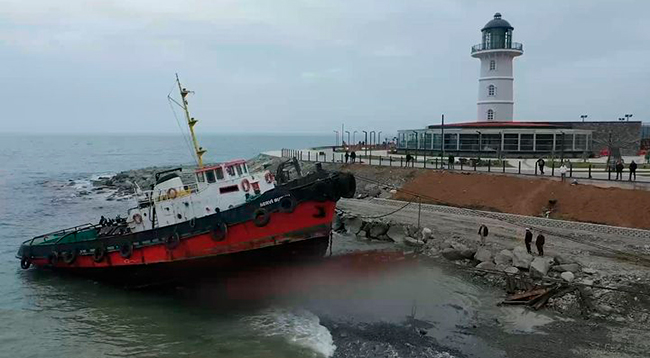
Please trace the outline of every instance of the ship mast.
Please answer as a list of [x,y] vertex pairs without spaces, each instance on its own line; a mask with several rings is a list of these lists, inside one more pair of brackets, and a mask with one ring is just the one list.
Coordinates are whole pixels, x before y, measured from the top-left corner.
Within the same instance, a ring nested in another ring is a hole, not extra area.
[[199,121],[190,116],[188,106],[188,102],[186,96],[191,92],[186,89],[182,87],[177,73],[176,75],[176,79],[182,99],[182,103],[186,118],[189,128],[192,139],[195,152],[198,160],[198,164],[201,169],[203,165],[202,155],[206,153],[206,150],[199,146],[194,130],[194,127]]

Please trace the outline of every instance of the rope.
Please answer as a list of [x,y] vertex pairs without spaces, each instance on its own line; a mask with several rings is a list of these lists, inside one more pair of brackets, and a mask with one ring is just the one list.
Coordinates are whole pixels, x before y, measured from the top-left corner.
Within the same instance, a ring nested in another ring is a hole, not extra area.
[[386,214],[379,215],[375,216],[360,216],[360,218],[369,219],[373,219],[382,218],[391,215],[400,211],[404,209],[413,202],[407,202],[405,205],[393,211]]
[[176,120],[178,126],[180,131],[181,131],[182,137],[184,141],[187,146],[190,153],[193,161],[194,161],[198,164],[198,158],[195,157],[194,152],[194,151],[191,146],[187,137],[188,136],[184,130],[183,132],[183,126],[181,126],[180,121],[172,105],[173,98],[172,100],[171,96],[171,92],[172,92],[174,88],[173,86],[167,97],[168,99],[168,103]]

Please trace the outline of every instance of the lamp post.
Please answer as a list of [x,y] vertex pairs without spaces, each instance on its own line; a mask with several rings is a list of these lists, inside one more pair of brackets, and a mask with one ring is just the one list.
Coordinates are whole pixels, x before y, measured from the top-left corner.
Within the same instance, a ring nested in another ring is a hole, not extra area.
[[340,131],[334,130],[336,138],[335,136],[335,145],[334,147],[338,146],[339,132]]
[[364,140],[365,156],[367,156],[367,148],[368,132],[366,131],[362,131],[364,134],[365,138]]
[[625,121],[625,118],[621,117],[619,117],[618,120],[621,121]]
[[352,135],[353,135],[353,142],[356,146],[356,140],[355,136],[358,131],[355,130]]
[[565,138],[565,132],[561,132],[561,151],[560,164],[564,163],[563,162],[564,156]]
[[633,115],[631,114],[625,114],[624,117],[625,117],[628,122],[629,120]]
[[585,122],[585,119],[589,116],[586,114],[581,115],[580,117],[582,120],[582,122]]
[[480,160],[481,150],[481,139],[482,135],[481,131],[476,131],[478,134],[479,135],[478,140],[478,160]]
[[379,131],[377,137],[377,142],[381,141],[381,135],[382,131]]
[[348,148],[350,145],[350,131],[345,131],[345,133],[347,133],[348,142],[347,143]]

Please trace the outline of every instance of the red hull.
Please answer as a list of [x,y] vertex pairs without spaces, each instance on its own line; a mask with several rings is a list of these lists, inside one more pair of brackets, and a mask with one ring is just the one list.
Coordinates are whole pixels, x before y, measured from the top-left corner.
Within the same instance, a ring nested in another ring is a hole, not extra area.
[[256,226],[251,220],[228,227],[226,239],[216,242],[211,232],[200,234],[182,239],[176,248],[170,249],[162,243],[146,246],[134,247],[132,255],[128,258],[123,258],[118,250],[107,253],[102,262],[96,263],[93,259],[92,254],[80,254],[73,263],[69,264],[59,261],[55,265],[51,265],[47,258],[35,258],[30,262],[34,265],[52,267],[74,271],[79,271],[115,268],[122,267],[144,267],[148,265],[163,266],[189,261],[203,261],[215,257],[300,242],[306,240],[328,237],[330,233],[336,203],[332,201],[321,202],[313,201],[300,202],[292,213],[274,212],[270,214],[270,220],[266,226]]

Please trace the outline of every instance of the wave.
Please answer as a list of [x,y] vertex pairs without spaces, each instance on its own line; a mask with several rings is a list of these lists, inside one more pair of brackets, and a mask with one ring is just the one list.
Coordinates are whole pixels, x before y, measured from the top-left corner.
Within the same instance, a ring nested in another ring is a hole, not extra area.
[[243,319],[252,326],[258,332],[268,337],[279,336],[284,338],[291,344],[314,351],[314,357],[331,357],[336,349],[336,347],[333,342],[333,337],[327,328],[321,325],[318,316],[309,311],[302,309],[297,309],[269,308],[256,315]]

